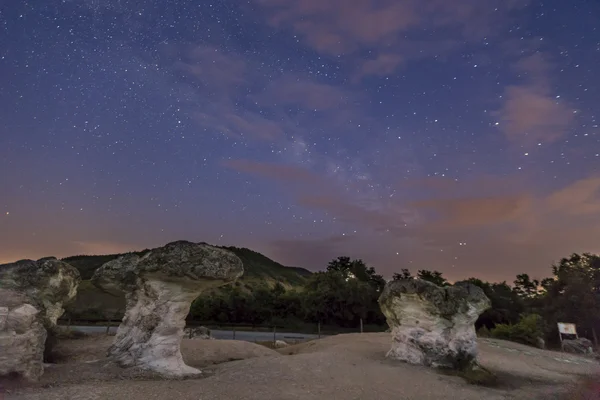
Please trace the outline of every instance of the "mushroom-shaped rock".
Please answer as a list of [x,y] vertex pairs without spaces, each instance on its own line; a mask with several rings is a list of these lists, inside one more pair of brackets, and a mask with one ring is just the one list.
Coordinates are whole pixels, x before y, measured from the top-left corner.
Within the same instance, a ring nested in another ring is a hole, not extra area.
[[49,350],[51,343],[46,342],[52,335],[58,318],[63,314],[63,305],[75,297],[80,278],[79,272],[72,266],[53,258],[46,258],[38,261],[24,260],[9,264],[0,265],[0,376],[15,374],[28,380],[37,380],[43,372],[43,362],[45,350]]
[[114,341],[108,352],[109,357],[123,367],[135,366],[169,376],[186,376],[200,374],[199,370],[185,365],[180,350],[180,346],[184,331],[186,317],[192,302],[202,291],[232,282],[243,274],[242,261],[230,251],[202,243],[178,241],[150,251],[142,256],[131,254],[122,256],[105,264],[97,270],[92,278],[92,283],[102,289],[110,292],[121,291],[125,292],[126,300],[125,314]]
[[490,301],[479,287],[467,282],[460,282],[448,287],[440,287],[430,282],[418,279],[393,280],[387,283],[379,299],[380,307],[387,320],[388,324],[392,329],[392,345],[386,357],[414,364],[463,370],[470,370],[477,366],[477,344],[474,324],[479,315],[490,306]]

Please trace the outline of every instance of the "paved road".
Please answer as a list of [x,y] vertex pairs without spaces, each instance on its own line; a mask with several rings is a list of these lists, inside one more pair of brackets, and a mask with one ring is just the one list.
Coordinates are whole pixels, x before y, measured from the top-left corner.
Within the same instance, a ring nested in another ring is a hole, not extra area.
[[[235,340],[252,341],[268,341],[273,340],[273,332],[235,331]],[[291,341],[299,340],[301,341],[319,338],[317,335],[282,332],[278,332],[275,334],[276,340]],[[71,326],[71,329],[78,330],[87,333],[102,333],[106,331],[106,327],[100,326]],[[211,330],[211,334],[214,338],[228,340],[234,339],[234,332],[229,330]],[[115,333],[118,327],[114,326],[110,328],[110,332]]]

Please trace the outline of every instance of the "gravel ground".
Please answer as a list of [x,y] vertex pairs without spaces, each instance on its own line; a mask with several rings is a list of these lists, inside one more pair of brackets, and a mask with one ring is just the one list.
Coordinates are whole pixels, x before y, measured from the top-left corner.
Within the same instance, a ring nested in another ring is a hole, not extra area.
[[499,375],[499,385],[493,388],[469,385],[462,378],[441,374],[431,369],[411,366],[385,359],[391,338],[389,334],[351,334],[330,337],[286,348],[277,352],[253,343],[239,341],[203,340],[183,340],[182,352],[187,363],[203,369],[205,377],[199,379],[179,380],[161,380],[142,371],[123,370],[106,361],[104,355],[112,337],[96,337],[62,342],[58,350],[64,352],[62,363],[48,367],[40,383],[32,386],[14,388],[4,396],[6,400],[120,399],[135,400],[166,399],[223,400],[297,400],[326,399],[336,400],[365,399],[372,400],[395,399],[436,400],[449,398],[459,400],[541,399],[548,400],[562,398],[562,392],[570,391],[582,376],[600,374],[600,366],[596,361],[560,353],[540,350],[512,343],[492,340],[480,340],[480,356],[482,364]]

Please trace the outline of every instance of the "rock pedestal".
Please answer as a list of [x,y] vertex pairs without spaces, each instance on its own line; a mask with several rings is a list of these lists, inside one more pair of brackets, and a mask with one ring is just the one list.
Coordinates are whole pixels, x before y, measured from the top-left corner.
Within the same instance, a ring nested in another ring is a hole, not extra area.
[[490,306],[490,301],[479,287],[466,282],[461,282],[449,287],[439,287],[427,281],[416,279],[396,280],[387,283],[379,299],[379,303],[390,327],[393,340],[387,357],[413,364],[464,370],[470,369],[476,366],[477,346],[474,324],[479,315]]
[[135,366],[168,376],[186,376],[200,374],[199,370],[185,365],[180,352],[180,344],[184,333],[185,321],[192,302],[202,291],[232,282],[243,274],[242,261],[232,252],[202,243],[198,244],[180,241],[152,250],[141,257],[133,254],[126,255],[105,264],[97,270],[92,278],[92,284],[109,292],[124,291],[126,296],[126,311],[114,341],[108,352],[109,357],[123,367]]
[[0,376],[10,376],[19,377],[29,380],[37,380],[43,373],[44,351],[51,346],[47,341],[56,326],[57,319],[63,314],[63,305],[74,297],[80,280],[79,272],[70,265],[52,258],[48,258],[37,261],[25,260],[10,264],[0,265]]

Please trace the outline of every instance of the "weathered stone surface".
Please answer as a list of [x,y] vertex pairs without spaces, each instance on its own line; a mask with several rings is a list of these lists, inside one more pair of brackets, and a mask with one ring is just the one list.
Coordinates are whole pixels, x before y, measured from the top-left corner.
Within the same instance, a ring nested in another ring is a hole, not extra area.
[[0,288],[11,289],[24,294],[41,313],[45,327],[50,328],[56,326],[57,321],[64,311],[63,305],[75,297],[78,285],[81,279],[78,270],[72,266],[53,257],[47,257],[37,261],[29,260],[23,260],[10,264],[0,265]]
[[593,350],[593,345],[591,341],[585,338],[578,338],[576,339],[563,339],[561,347],[562,347],[563,351],[570,353],[577,354],[592,355],[594,351]]
[[54,258],[47,258],[38,261],[24,260],[9,264],[0,265],[0,376],[15,376],[30,380],[37,380],[43,372],[43,365],[45,350],[50,348],[48,331],[52,332],[56,325],[57,320],[63,312],[63,306],[74,297],[80,280],[79,273],[75,268]]
[[476,368],[477,346],[474,323],[480,314],[490,306],[490,301],[479,287],[463,281],[449,287],[439,287],[427,281],[413,279],[388,282],[379,299],[380,306],[392,331],[393,342],[387,357],[414,364],[463,370]]
[[202,291],[234,281],[243,274],[242,261],[232,252],[202,243],[197,244],[183,241],[179,241],[152,250],[141,257],[132,254],[123,256],[107,263],[97,270],[92,278],[93,284],[110,292],[124,291],[126,295],[126,311],[113,344],[109,349],[109,357],[123,367],[137,366],[170,376],[182,376],[200,374],[199,370],[185,365],[180,352],[180,344],[184,332],[185,320],[192,302]]
[[[34,381],[39,379],[43,372],[43,363],[44,345],[46,338],[46,331],[37,315],[40,312],[34,306],[25,303],[15,308],[6,308],[6,322],[4,328],[0,333],[0,377],[5,377],[13,375],[28,380]],[[0,290],[0,296],[10,294],[9,291]]]
[[215,339],[211,336],[211,331],[207,327],[201,326],[199,327],[193,327],[185,328],[184,332],[184,336],[185,338],[194,339],[211,340]]

